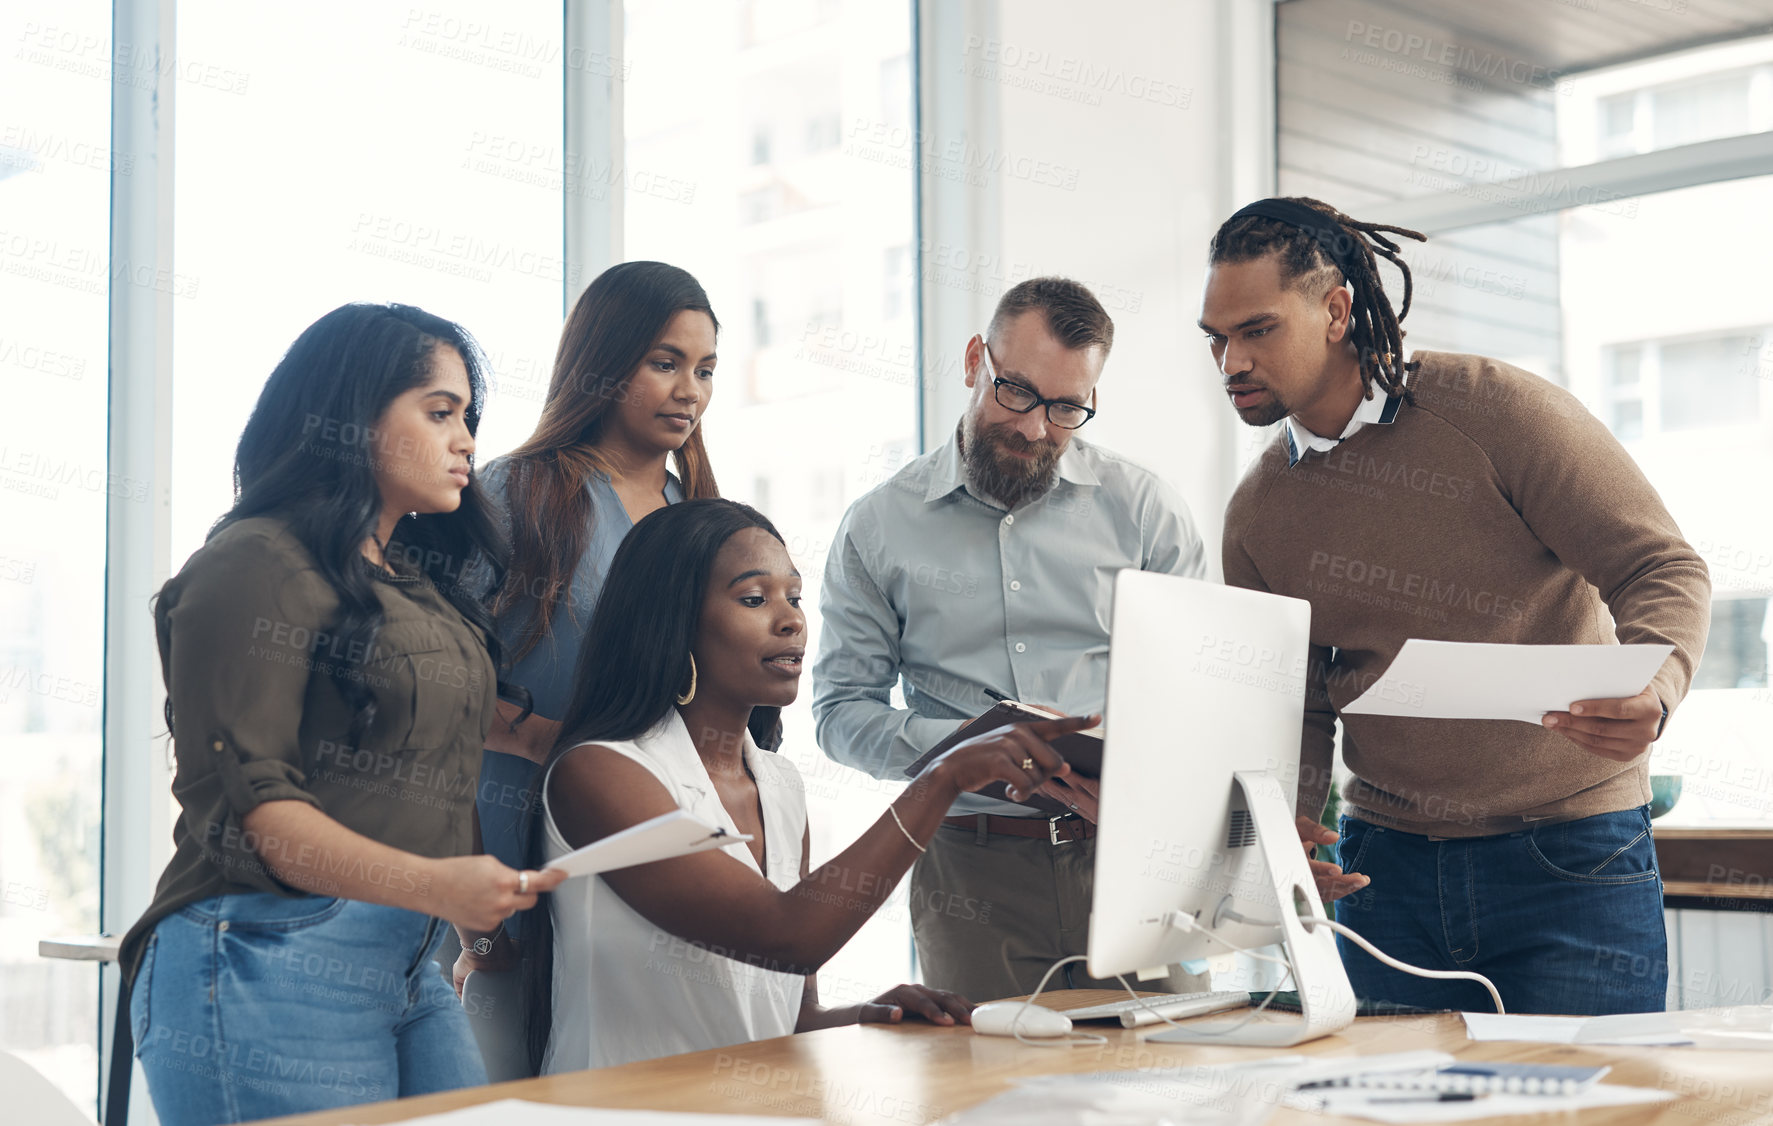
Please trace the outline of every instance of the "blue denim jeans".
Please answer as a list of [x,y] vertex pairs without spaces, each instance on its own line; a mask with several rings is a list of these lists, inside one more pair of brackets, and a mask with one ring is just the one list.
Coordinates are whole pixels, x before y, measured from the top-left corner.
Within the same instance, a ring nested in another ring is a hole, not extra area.
[[209,1126],[335,1108],[486,1083],[483,1064],[462,1006],[432,956],[449,931],[446,924],[413,912],[346,899],[250,893],[208,898],[162,919],[148,941],[129,1002],[133,1035],[155,1109],[163,1126]]
[[[1494,981],[1509,1012],[1578,1015],[1657,1011],[1665,1009],[1668,971],[1664,907],[1647,806],[1488,837],[1443,840],[1389,829],[1344,816],[1338,850],[1344,870],[1369,875],[1369,886],[1336,902],[1336,917],[1392,957],[1429,970],[1475,970]],[[1358,998],[1436,1009],[1494,1011],[1489,995],[1477,983],[1416,978],[1385,966],[1339,935],[1342,958]]]

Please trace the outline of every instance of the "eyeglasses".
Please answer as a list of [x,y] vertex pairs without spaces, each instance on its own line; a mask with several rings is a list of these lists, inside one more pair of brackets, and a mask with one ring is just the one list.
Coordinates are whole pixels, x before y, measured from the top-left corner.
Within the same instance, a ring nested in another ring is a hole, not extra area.
[[1071,430],[1079,428],[1094,416],[1095,410],[1067,400],[1042,398],[1026,386],[1008,381],[998,376],[987,344],[981,338],[981,349],[987,373],[991,379],[996,401],[1002,406],[1016,413],[1028,413],[1044,405],[1047,421],[1056,428]]

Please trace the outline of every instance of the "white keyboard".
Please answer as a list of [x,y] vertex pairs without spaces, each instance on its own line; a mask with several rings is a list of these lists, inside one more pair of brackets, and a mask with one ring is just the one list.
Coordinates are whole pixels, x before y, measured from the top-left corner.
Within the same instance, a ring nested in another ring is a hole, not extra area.
[[1123,999],[1108,1003],[1067,1010],[1063,1014],[1074,1021],[1118,1019],[1123,1027],[1131,1028],[1160,1023],[1166,1018],[1176,1020],[1248,1006],[1251,998],[1247,991],[1220,991]]

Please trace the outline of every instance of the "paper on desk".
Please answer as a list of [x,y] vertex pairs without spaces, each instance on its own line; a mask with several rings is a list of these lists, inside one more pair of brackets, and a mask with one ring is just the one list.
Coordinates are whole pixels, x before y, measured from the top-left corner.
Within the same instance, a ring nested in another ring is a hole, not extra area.
[[1363,695],[1341,709],[1342,713],[1453,719],[1513,719],[1538,725],[1544,712],[1565,710],[1576,700],[1632,697],[1643,691],[1673,649],[1673,645],[1521,645],[1440,641],[1409,638],[1385,672]]
[[586,876],[698,852],[730,844],[748,842],[752,837],[709,824],[682,810],[674,810],[606,837],[549,862],[545,867],[562,869],[572,877]]
[[[1139,1126],[1186,1121],[1191,1126],[1261,1126],[1272,1116],[1278,1104],[1278,1097],[1261,1098],[1261,1092],[1170,1072],[1153,1074],[1159,1069],[1146,1069],[1136,1072],[1099,1073],[1091,1076],[1047,1075],[1038,1083],[1017,1083],[998,1095],[939,1120],[938,1126],[1100,1126]],[[1271,1097],[1280,1091],[1270,1087]]]
[[1339,1116],[1356,1117],[1384,1123],[1429,1123],[1456,1122],[1511,1115],[1558,1114],[1592,1108],[1651,1103],[1673,1099],[1676,1093],[1666,1090],[1597,1084],[1578,1095],[1537,1095],[1493,1094],[1467,1101],[1431,1101],[1379,1102],[1376,1098],[1399,1098],[1402,1092],[1355,1089],[1299,1092],[1285,1100],[1287,1105]]
[[1601,1017],[1574,1017],[1466,1012],[1462,1014],[1466,1024],[1469,1039],[1476,1041],[1506,1041],[1569,1044],[1579,1043],[1625,1045],[1685,1045],[1693,1043],[1692,1037],[1683,1032],[1668,1013],[1625,1014]]
[[1340,1056],[1287,1054],[1223,1064],[1187,1064],[1074,1074],[1011,1077],[1011,1084],[1037,1086],[1077,1082],[1117,1085],[1155,1093],[1178,1092],[1197,1087],[1246,1094],[1264,1091],[1271,1102],[1277,1093],[1311,1083],[1332,1083],[1363,1075],[1374,1076],[1389,1073],[1431,1071],[1455,1063],[1454,1055],[1429,1049],[1359,1056]]
[[1773,1051],[1773,1005],[1760,1004],[1680,1011],[1680,1032],[1691,1037],[1696,1048],[1707,1050],[1734,1050]]
[[804,1126],[817,1119],[703,1114],[699,1113],[576,1107],[514,1099],[504,1099],[446,1112],[402,1120],[402,1126]]

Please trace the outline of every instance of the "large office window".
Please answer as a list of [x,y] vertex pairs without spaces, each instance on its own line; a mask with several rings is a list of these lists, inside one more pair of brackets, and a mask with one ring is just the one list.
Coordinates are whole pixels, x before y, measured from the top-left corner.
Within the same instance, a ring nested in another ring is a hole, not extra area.
[[[756,505],[779,526],[804,578],[813,652],[817,650],[819,575],[845,507],[914,455],[916,417],[913,276],[913,170],[904,158],[911,115],[909,5],[857,0],[758,0],[713,6],[681,0],[628,0],[626,7],[626,258],[665,260],[692,271],[705,286],[722,324],[714,398],[705,425],[711,460],[724,495]],[[785,746],[806,779],[813,863],[831,856],[880,815],[901,784],[878,781],[828,761],[813,743],[810,674],[785,718]],[[837,1004],[862,999],[906,977],[909,946],[902,888],[894,900],[821,974],[823,994]]]
[[416,305],[464,324],[487,350],[496,384],[485,411],[478,457],[481,463],[526,437],[541,406],[558,333],[563,275],[561,190],[569,168],[562,138],[562,37],[560,5],[539,0],[454,0],[419,6],[364,5],[335,0],[296,5],[238,5],[219,0],[181,0],[178,23],[180,57],[219,61],[235,80],[179,90],[175,260],[190,290],[175,308],[173,568],[177,569],[230,502],[233,447],[265,379],[296,335],[326,311],[351,300],[394,301]]
[[0,371],[8,401],[8,426],[0,447],[0,762],[0,1048],[19,1054],[90,1112],[97,1094],[97,967],[38,958],[38,940],[59,934],[95,932],[98,926],[105,515],[107,502],[148,504],[147,483],[112,477],[106,463],[107,294],[110,286],[154,282],[110,261],[108,224],[111,169],[130,174],[138,155],[110,151],[111,5],[93,0],[22,0],[6,5],[0,26],[8,57],[0,72]]
[[[1765,734],[1773,718],[1767,666],[1773,626],[1768,610],[1773,585],[1773,381],[1764,353],[1773,319],[1773,300],[1755,275],[1773,248],[1773,224],[1764,207],[1773,175],[1704,185],[1627,200],[1630,207],[1585,209],[1562,217],[1560,244],[1567,384],[1607,423],[1655,485],[1688,539],[1708,561],[1713,589],[1710,638],[1690,694],[1652,757],[1653,771],[1687,775],[1682,797],[1667,823],[1773,823],[1773,792],[1765,787],[1773,752]],[[1730,236],[1710,242],[1685,238],[1697,218]],[[1611,86],[1627,76],[1612,71],[1593,80]],[[1703,285],[1673,281],[1704,278]],[[1773,40],[1763,46],[1773,60]],[[1570,97],[1582,98],[1585,82]]]
[[1773,175],[1689,172],[1687,186],[1642,195],[1630,191],[1636,161],[1681,148],[1687,167],[1704,170],[1718,142],[1773,129],[1773,44],[1749,7],[1686,12],[1648,8],[1630,24],[1601,13],[1509,0],[1483,9],[1407,11],[1375,0],[1298,0],[1279,9],[1280,185],[1283,193],[1317,195],[1358,216],[1427,228],[1428,244],[1404,243],[1417,280],[1416,303],[1406,323],[1409,346],[1484,353],[1519,364],[1570,388],[1630,451],[1712,573],[1711,639],[1688,696],[1651,758],[1652,772],[1685,775],[1684,794],[1663,824],[1773,824],[1773,745],[1768,653],[1773,643],[1773,389],[1773,300],[1760,274],[1773,248],[1773,221],[1765,207]]
[[[915,324],[910,7],[849,0],[759,0],[730,6],[637,0],[626,9],[626,152],[599,155],[564,137],[565,73],[604,64],[565,42],[561,5],[540,0],[452,0],[394,8],[332,0],[284,7],[180,0],[174,41],[163,55],[112,40],[109,4],[21,1],[0,22],[11,53],[0,82],[0,254],[0,364],[19,417],[0,454],[0,729],[10,763],[0,778],[0,1046],[19,1052],[89,1108],[97,1091],[100,975],[91,965],[38,958],[40,939],[98,930],[106,503],[150,503],[155,482],[122,479],[106,465],[107,289],[148,284],[171,297],[171,438],[171,535],[168,567],[176,572],[231,501],[233,449],[268,374],[304,327],[347,300],[408,302],[463,323],[486,347],[494,380],[478,444],[483,464],[530,433],[547,389],[563,306],[600,264],[568,259],[562,205],[573,199],[626,212],[624,257],[672,260],[703,279],[726,326],[709,446],[725,493],[761,506],[780,524],[805,575],[814,624],[823,557],[844,507],[916,452]],[[109,151],[112,77],[140,84],[169,66],[177,77],[173,271],[108,261],[112,174],[156,155]],[[789,748],[807,778],[815,858],[836,852],[898,789],[832,765],[813,747],[809,682],[788,718]],[[828,999],[857,999],[909,974],[906,915],[901,902],[826,970]]]

